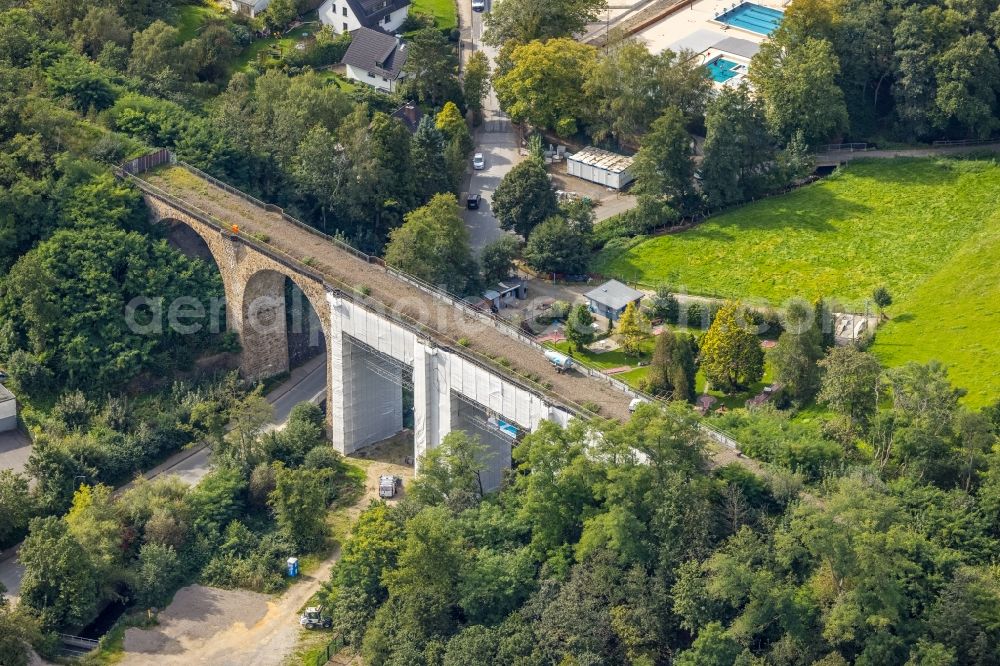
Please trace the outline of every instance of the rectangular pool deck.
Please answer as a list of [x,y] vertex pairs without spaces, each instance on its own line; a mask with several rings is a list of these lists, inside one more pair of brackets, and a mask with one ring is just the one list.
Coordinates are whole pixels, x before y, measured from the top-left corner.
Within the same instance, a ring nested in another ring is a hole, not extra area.
[[699,54],[728,37],[733,37],[759,44],[767,38],[767,34],[760,31],[764,29],[762,21],[765,14],[772,20],[779,21],[785,7],[790,3],[786,0],[756,0],[752,6],[739,11],[739,21],[749,26],[751,21],[757,30],[744,26],[722,22],[717,18],[738,9],[741,3],[733,0],[696,0],[690,4],[684,5],[654,24],[637,33],[634,37],[645,42],[652,53],[659,53],[669,48],[675,52],[686,49]]
[[783,11],[751,2],[744,2],[719,15],[715,20],[719,23],[748,31],[765,36],[772,34],[779,26],[784,16]]

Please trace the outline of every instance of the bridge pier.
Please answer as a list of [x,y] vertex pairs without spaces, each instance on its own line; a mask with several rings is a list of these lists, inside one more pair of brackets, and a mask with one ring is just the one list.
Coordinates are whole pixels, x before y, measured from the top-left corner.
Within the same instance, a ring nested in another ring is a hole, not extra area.
[[363,341],[352,338],[344,329],[342,301],[330,295],[332,317],[328,342],[328,360],[330,372],[330,382],[328,386],[328,416],[331,427],[331,438],[334,449],[345,455],[352,453],[363,447],[391,437],[403,429],[403,367],[385,358]]
[[239,304],[241,316],[233,317],[230,326],[240,337],[242,347],[241,372],[250,381],[256,381],[289,371],[288,335],[285,311],[285,275],[268,270],[254,274],[243,289],[242,300]]

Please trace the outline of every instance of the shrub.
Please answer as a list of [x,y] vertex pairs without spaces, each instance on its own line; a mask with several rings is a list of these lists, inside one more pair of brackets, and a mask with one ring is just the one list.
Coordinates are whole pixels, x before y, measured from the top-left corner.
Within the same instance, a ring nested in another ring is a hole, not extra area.
[[556,300],[550,307],[549,314],[552,319],[565,319],[568,315],[570,311],[570,305],[568,302],[561,300]]
[[305,457],[303,467],[310,469],[320,469],[339,470],[342,464],[342,460],[341,455],[328,445],[320,445],[309,451]]

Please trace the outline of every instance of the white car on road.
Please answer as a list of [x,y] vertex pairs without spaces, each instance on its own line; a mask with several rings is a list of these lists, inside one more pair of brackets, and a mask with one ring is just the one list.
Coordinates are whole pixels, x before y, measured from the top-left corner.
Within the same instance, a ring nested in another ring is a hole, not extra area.
[[485,168],[485,161],[483,153],[475,153],[473,160],[473,168],[476,170],[481,170]]
[[486,4],[485,0],[472,0],[471,5],[472,10],[476,12],[483,12],[486,8]]

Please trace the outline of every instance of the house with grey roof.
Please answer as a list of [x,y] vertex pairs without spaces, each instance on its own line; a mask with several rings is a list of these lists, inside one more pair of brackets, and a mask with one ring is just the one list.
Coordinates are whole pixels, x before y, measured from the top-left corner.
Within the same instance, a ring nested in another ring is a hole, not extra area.
[[405,43],[392,35],[367,28],[360,28],[352,33],[352,40],[350,45],[342,59],[348,78],[369,85],[386,92],[395,92],[404,75],[402,71],[407,56]]
[[322,23],[331,27],[336,33],[353,32],[361,28],[377,29],[391,34],[399,30],[407,17],[410,0],[327,0],[320,6],[319,17]]
[[611,280],[585,294],[590,311],[614,321],[618,319],[630,303],[634,303],[638,307],[644,293],[631,288],[616,280]]

